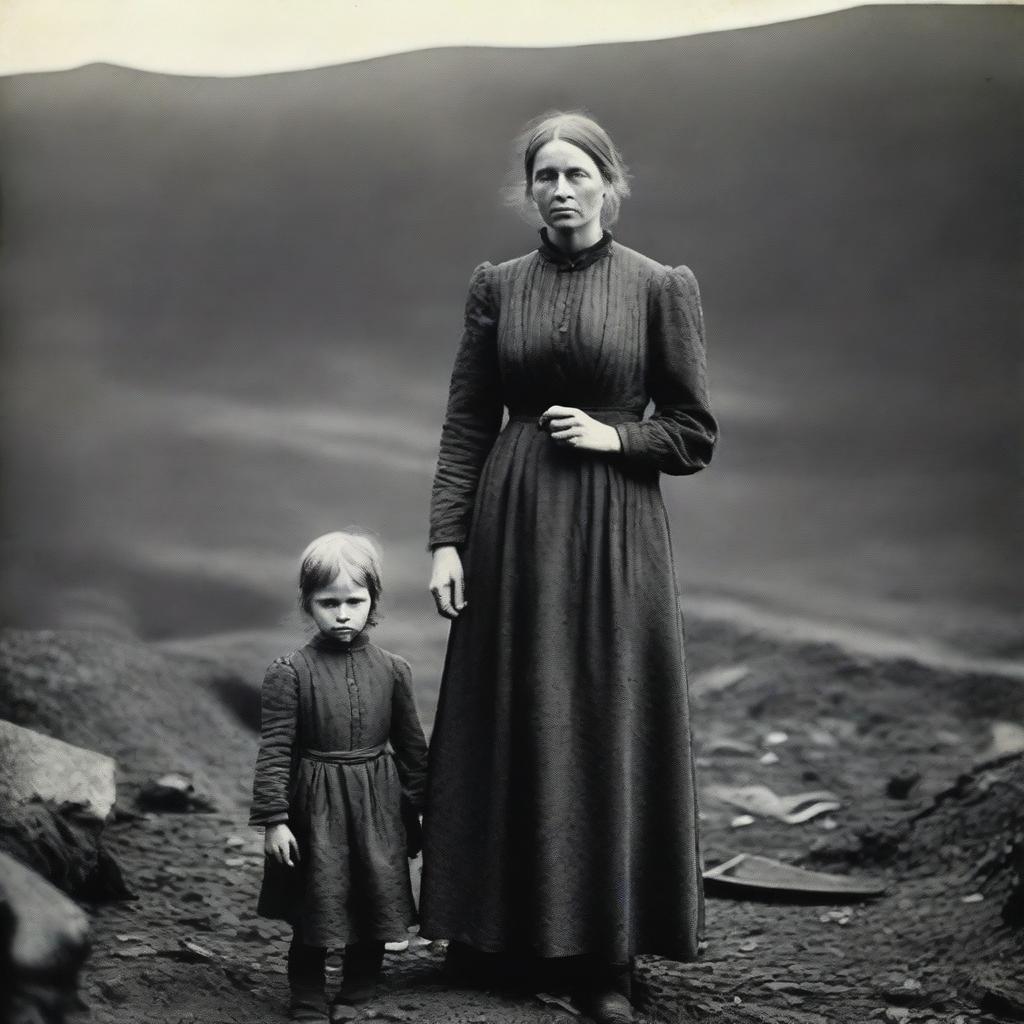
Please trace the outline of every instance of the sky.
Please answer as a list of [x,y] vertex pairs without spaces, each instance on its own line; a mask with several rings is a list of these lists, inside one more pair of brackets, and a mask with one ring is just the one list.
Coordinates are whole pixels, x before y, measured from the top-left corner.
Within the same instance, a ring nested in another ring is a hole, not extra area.
[[[248,75],[320,67],[424,48],[476,45],[524,47],[559,46],[671,38],[807,17],[864,5],[823,0],[598,0],[521,0],[514,4],[482,4],[474,0],[386,0],[374,3],[331,0],[219,0],[215,5],[203,0],[6,0],[0,7],[0,74],[62,70],[100,61],[157,72],[207,76]],[[955,0],[976,5],[986,0]]]

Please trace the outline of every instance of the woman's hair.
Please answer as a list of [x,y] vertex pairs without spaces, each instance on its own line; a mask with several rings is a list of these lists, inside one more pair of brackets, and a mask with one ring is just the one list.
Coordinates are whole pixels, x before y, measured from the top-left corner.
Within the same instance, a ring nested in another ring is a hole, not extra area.
[[372,600],[367,625],[376,625],[378,606],[382,594],[381,559],[380,550],[374,541],[365,535],[350,531],[337,531],[325,534],[312,541],[303,552],[300,561],[298,591],[300,609],[307,614],[311,612],[310,604],[313,593],[329,585],[340,575],[346,576],[358,586],[366,587]]
[[542,146],[556,139],[571,143],[583,151],[594,161],[608,187],[601,215],[602,226],[607,227],[616,221],[622,200],[630,194],[629,173],[621,154],[608,134],[597,121],[583,111],[550,111],[531,121],[517,138],[515,167],[510,184],[505,190],[507,203],[529,216],[534,212],[532,200],[531,183],[535,158]]

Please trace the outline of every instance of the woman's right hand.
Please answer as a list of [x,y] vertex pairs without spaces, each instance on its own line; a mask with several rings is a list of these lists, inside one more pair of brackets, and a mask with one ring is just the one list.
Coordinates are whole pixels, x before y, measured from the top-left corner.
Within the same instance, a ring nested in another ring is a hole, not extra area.
[[435,548],[433,554],[433,565],[429,588],[434,598],[438,613],[446,618],[455,619],[466,606],[464,595],[464,574],[462,562],[456,546],[445,545]]
[[266,856],[280,864],[293,868],[299,861],[299,853],[297,840],[287,824],[281,823],[266,827],[264,848]]

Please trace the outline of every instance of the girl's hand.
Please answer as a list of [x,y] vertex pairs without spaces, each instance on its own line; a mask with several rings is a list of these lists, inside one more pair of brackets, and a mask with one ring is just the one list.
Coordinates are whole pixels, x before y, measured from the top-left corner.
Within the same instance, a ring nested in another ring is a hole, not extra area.
[[280,864],[293,867],[300,861],[297,840],[287,824],[282,823],[266,827],[264,848],[266,856]]
[[539,426],[548,431],[552,439],[562,445],[595,452],[614,452],[621,451],[621,442],[615,427],[599,422],[578,408],[553,405],[543,412],[539,419]]
[[445,545],[435,548],[433,554],[433,565],[429,588],[434,598],[438,613],[446,618],[455,619],[466,606],[464,595],[464,573],[461,559],[456,546]]

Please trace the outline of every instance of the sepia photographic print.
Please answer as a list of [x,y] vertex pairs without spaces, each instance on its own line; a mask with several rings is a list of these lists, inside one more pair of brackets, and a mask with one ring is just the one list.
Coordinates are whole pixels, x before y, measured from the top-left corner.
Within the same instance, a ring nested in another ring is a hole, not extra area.
[[1024,368],[1021,349],[1023,13],[1013,4],[619,3],[573,0],[501,8],[463,3],[58,3],[10,0],[0,25],[0,1024],[259,1024],[379,1020],[431,1024],[973,1024],[1024,1020]]

